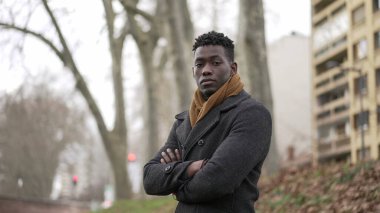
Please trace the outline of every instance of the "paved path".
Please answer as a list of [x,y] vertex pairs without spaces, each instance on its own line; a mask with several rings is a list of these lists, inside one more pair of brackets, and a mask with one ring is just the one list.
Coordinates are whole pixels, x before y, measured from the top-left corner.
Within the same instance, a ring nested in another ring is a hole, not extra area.
[[0,213],[86,213],[90,212],[89,207],[83,204],[68,202],[63,203],[54,201],[54,202],[47,201],[25,200],[19,200],[8,198],[0,197]]

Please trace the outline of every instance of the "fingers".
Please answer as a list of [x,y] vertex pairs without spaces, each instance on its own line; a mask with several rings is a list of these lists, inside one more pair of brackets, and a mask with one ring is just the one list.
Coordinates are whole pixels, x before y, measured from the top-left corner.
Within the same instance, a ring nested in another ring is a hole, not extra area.
[[180,153],[178,149],[175,149],[175,154],[178,161],[182,160],[181,157]]
[[161,153],[161,158],[162,156],[161,161],[161,163],[163,159],[165,163],[169,163],[172,162],[172,161],[168,154],[164,151],[164,152]]
[[170,156],[169,157],[173,163],[174,160],[175,161],[177,161],[178,160],[172,150],[168,148],[166,151],[168,153],[166,154]]
[[179,150],[177,149],[174,150],[174,153],[169,147],[167,150],[162,152],[161,155],[162,158],[160,160],[161,164],[162,162],[163,164],[172,162],[179,161],[181,160],[181,156]]

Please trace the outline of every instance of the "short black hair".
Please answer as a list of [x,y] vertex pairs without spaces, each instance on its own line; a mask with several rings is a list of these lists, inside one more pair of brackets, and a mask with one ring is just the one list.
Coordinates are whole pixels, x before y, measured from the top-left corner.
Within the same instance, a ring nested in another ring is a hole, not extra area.
[[222,33],[214,32],[216,31],[212,31],[207,33],[206,33],[199,36],[195,40],[192,51],[195,52],[198,47],[210,45],[219,45],[224,47],[226,55],[233,63],[234,59],[234,46],[233,41]]

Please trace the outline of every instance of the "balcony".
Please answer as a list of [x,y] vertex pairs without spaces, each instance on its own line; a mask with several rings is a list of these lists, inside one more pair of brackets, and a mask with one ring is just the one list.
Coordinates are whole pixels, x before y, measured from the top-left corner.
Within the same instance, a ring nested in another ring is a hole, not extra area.
[[[349,109],[348,111],[349,102],[348,98],[341,98],[334,101],[324,105],[316,108],[315,113],[315,115],[317,115],[316,123],[318,126],[330,124],[334,123],[337,121],[342,120],[349,117]],[[344,110],[336,110],[342,107],[346,107],[348,109]],[[319,118],[318,117],[319,114],[326,114],[326,116],[323,116]]]
[[351,138],[347,135],[342,134],[328,141],[324,141],[322,140],[317,144],[317,148],[319,159],[320,160],[328,158],[332,158],[336,156],[339,156],[343,154],[347,154],[351,152],[350,139]]
[[336,40],[330,43],[329,43],[327,47],[321,48],[323,49],[322,53],[319,48],[318,50],[314,51],[314,64],[317,65],[341,55],[347,55],[346,50],[347,52],[347,44],[346,35],[344,35]]
[[312,0],[312,4],[314,7],[317,3],[318,4],[324,0]]
[[334,111],[334,109],[340,106],[345,105],[349,105],[349,100],[348,96],[347,96],[340,98],[330,102],[321,106],[317,106],[315,112],[317,114],[318,114],[324,111],[331,110],[329,111]]
[[318,23],[319,22],[325,17],[329,16],[340,7],[345,4],[345,1],[341,1],[323,0],[312,0],[312,5],[314,9],[313,14],[312,20],[314,24]]
[[327,74],[327,79],[325,76],[321,78],[317,77],[318,81],[316,82],[326,82],[318,88],[315,89],[315,93],[317,96],[321,94],[325,93],[329,91],[342,86],[348,83],[348,79],[347,77],[340,69],[336,68],[335,67],[334,71],[325,73],[323,74]]
[[[330,81],[334,75],[335,75],[340,72],[340,69],[337,67],[334,68],[326,70],[323,70],[323,72],[315,77],[315,81],[317,82],[316,85],[321,84],[319,83],[327,80],[329,80]],[[318,87],[317,85],[316,87]]]

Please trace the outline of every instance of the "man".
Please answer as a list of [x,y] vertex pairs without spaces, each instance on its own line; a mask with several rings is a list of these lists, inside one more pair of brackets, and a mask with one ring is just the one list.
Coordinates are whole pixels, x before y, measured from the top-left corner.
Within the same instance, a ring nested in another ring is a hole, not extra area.
[[191,212],[207,213],[218,212],[229,212],[233,213],[254,212],[254,203],[258,198],[259,194],[257,184],[264,160],[269,150],[271,134],[271,117],[268,111],[264,106],[253,99],[243,90],[243,85],[237,72],[237,64],[234,60],[234,47],[233,42],[223,34],[212,31],[197,38],[193,46],[194,58],[193,75],[198,87],[195,93],[189,110],[176,115],[176,120],[172,128],[167,141],[154,158],[144,166],[143,184],[146,192],[152,195],[166,195],[173,194],[179,202],[175,211],[180,213]]

